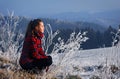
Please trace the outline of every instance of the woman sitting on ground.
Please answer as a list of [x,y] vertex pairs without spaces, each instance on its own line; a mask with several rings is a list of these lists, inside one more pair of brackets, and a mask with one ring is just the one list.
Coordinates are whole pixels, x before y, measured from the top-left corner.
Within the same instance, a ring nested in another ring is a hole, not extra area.
[[34,20],[29,22],[26,33],[23,45],[22,53],[19,61],[21,67],[26,70],[30,70],[35,68],[39,68],[40,70],[45,69],[46,69],[47,72],[49,68],[49,67],[52,63],[52,57],[50,56],[46,56],[45,53],[42,48],[42,41],[41,39],[43,38],[44,34],[43,35],[44,31],[44,24],[42,20],[38,19],[34,19]]

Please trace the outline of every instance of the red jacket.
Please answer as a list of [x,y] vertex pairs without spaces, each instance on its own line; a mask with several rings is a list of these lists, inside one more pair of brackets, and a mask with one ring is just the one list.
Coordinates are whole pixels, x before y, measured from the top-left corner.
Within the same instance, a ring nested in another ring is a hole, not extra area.
[[37,60],[45,58],[48,58],[45,54],[42,48],[42,43],[41,39],[43,38],[44,34],[42,33],[37,33],[37,35],[35,36],[27,36],[24,41],[22,52],[20,59],[20,64],[24,64],[32,62],[37,59]]

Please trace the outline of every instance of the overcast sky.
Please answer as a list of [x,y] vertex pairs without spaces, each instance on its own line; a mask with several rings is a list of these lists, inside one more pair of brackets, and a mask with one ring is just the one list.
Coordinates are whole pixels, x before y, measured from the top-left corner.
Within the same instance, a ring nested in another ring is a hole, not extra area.
[[38,16],[44,14],[54,14],[58,13],[71,12],[84,12],[82,11],[89,12],[97,12],[101,11],[116,10],[120,10],[120,0],[0,0],[0,13],[6,14],[8,9],[10,11],[15,11],[15,14],[25,16]]

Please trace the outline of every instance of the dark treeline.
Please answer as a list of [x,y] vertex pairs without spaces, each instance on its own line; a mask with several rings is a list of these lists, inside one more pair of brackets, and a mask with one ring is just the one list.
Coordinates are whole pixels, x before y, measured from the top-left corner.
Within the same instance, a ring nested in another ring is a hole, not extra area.
[[[56,37],[60,37],[64,39],[64,41],[68,41],[67,40],[70,36],[70,34],[74,31],[77,33],[81,31],[82,32],[87,31],[87,35],[86,36],[90,39],[88,40],[84,43],[83,43],[81,47],[84,49],[92,49],[96,48],[111,47],[112,45],[113,39],[115,35],[112,33],[116,33],[118,31],[116,29],[111,26],[110,26],[103,32],[102,32],[98,30],[97,31],[89,27],[87,27],[83,29],[81,29],[77,28],[73,30],[71,29],[61,29],[59,35]],[[57,42],[55,38],[54,42]]]

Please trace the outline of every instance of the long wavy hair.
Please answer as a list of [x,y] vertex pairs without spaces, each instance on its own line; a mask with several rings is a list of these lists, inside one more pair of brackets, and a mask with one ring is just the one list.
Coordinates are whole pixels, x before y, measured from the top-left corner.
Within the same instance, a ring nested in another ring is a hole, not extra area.
[[33,36],[35,36],[35,27],[39,25],[39,22],[44,22],[40,19],[33,19],[35,20],[31,20],[28,24],[26,31],[25,38],[30,35]]

